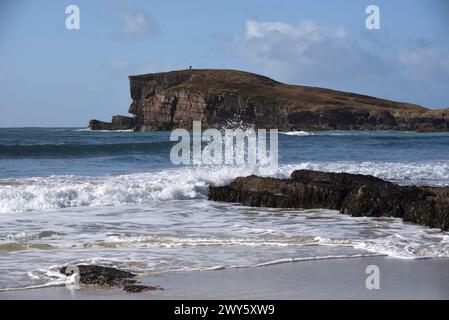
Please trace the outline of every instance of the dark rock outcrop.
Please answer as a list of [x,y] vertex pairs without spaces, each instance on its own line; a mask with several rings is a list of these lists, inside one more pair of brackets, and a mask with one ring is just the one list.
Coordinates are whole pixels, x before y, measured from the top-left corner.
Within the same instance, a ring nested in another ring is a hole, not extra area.
[[117,115],[113,117],[111,122],[105,122],[97,120],[91,120],[89,123],[89,128],[92,130],[130,130],[134,129],[135,125],[134,117],[130,117]]
[[449,230],[449,188],[441,187],[431,187],[401,186],[372,176],[343,173],[333,173],[304,170],[299,170],[292,173],[290,179],[278,179],[253,176],[237,178],[227,186],[221,187],[209,187],[209,200],[241,203],[245,205],[258,207],[295,208],[311,209],[318,208],[338,210],[342,213],[357,217],[364,216],[378,217],[385,216],[401,218],[406,222],[414,223],[444,230]]
[[190,129],[193,121],[201,121],[203,128],[212,127],[222,127],[234,118],[248,125],[264,128],[276,128],[282,130],[387,130],[449,131],[449,110],[430,110],[417,105],[380,99],[363,95],[320,88],[284,84],[263,76],[241,71],[205,69],[200,70],[189,69],[185,70],[132,76],[129,77],[132,102],[128,112],[134,115],[132,120],[120,121],[114,120],[110,123],[95,121],[90,124],[91,129],[133,129],[137,131],[171,130],[175,128],[183,128]]
[[[97,286],[102,287],[121,288],[125,291],[133,293],[161,289],[159,288],[140,284],[135,280],[136,274],[115,268],[95,265],[78,265],[80,279],[79,277],[80,284]],[[60,273],[68,276],[72,274],[68,272],[66,267],[60,268]]]

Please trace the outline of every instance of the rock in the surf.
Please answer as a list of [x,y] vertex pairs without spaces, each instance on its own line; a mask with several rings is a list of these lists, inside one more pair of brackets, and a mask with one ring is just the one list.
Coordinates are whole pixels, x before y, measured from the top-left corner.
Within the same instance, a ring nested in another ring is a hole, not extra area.
[[[141,284],[136,280],[135,281],[136,274],[126,271],[111,267],[92,265],[77,265],[79,272],[79,278],[80,284],[96,286],[102,287],[121,288],[125,291],[134,293],[161,289],[160,288]],[[69,276],[74,273],[68,271],[66,267],[60,268],[60,273]]]
[[90,121],[89,124],[89,128],[92,130],[130,130],[134,128],[134,119],[135,118],[126,116],[117,115],[112,117],[112,121],[111,122],[107,122],[96,120],[95,119]]
[[310,209],[317,208],[338,210],[342,213],[357,217],[364,216],[378,217],[383,216],[402,218],[406,222],[414,223],[444,230],[449,230],[449,188],[439,187],[402,186],[368,175],[359,175],[344,173],[334,173],[305,170],[297,170],[292,173],[290,179],[278,179],[253,176],[237,178],[228,185],[221,187],[209,187],[209,199],[216,201],[235,202],[254,207],[299,208]]

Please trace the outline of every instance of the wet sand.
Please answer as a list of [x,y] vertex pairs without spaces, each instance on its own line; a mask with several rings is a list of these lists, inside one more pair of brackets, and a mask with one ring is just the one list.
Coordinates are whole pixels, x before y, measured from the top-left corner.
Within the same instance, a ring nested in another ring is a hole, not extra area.
[[[108,289],[82,289],[71,291],[64,287],[47,288],[19,291],[0,292],[0,299],[445,299],[449,299],[449,259],[423,259],[417,260],[382,257],[367,257],[361,258],[307,261],[280,264],[253,268],[184,272],[174,272],[142,277],[140,280],[144,283],[161,286],[165,290],[139,293],[126,293],[120,290]],[[365,273],[366,267],[375,264],[380,270],[380,289],[368,290],[365,285],[366,279],[369,275]]]

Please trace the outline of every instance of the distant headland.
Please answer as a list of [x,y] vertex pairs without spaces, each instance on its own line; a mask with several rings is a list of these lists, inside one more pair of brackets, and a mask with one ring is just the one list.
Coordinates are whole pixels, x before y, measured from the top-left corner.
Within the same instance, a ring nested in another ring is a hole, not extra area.
[[189,69],[176,71],[129,76],[132,102],[128,112],[132,114],[132,117],[116,115],[110,123],[92,119],[88,126],[93,130],[111,130],[162,131],[178,128],[190,129],[194,121],[201,121],[203,127],[223,127],[231,120],[237,120],[247,125],[268,129],[275,128],[285,131],[308,130],[398,130],[423,131],[449,131],[449,109],[433,110],[418,105],[387,100],[353,93],[337,91],[323,88],[284,84],[264,76],[236,70],[206,69]]

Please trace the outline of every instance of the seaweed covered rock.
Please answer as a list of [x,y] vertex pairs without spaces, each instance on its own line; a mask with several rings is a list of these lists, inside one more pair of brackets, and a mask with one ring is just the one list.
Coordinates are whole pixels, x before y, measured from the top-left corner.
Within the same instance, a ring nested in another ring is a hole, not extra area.
[[[111,267],[92,265],[77,265],[79,272],[79,278],[80,284],[102,287],[121,288],[125,291],[133,293],[160,289],[157,287],[149,286],[141,284],[135,279],[136,274],[126,271]],[[62,267],[59,272],[68,276],[73,275],[72,268]]]

